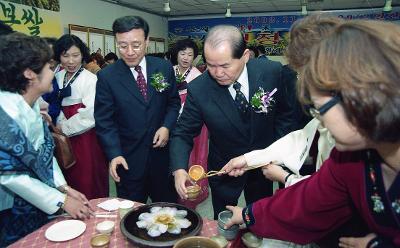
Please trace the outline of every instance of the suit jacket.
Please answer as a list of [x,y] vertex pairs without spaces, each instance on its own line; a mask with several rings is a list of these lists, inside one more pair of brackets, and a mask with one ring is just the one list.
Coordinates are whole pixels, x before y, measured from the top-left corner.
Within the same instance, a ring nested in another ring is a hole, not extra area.
[[263,59],[269,60],[267,56],[268,55],[263,54],[261,55],[260,55],[256,58]]
[[295,99],[293,102],[294,114],[297,121],[297,125],[295,126],[295,130],[302,129],[307,125],[307,123],[311,121],[312,117],[309,115],[307,115],[303,108],[301,104],[297,99],[296,95],[297,91],[296,89],[297,77],[297,73],[287,65],[282,66],[282,72],[283,82],[286,88],[287,94],[289,98]]
[[275,88],[279,89],[274,96],[275,101],[273,107],[267,114],[250,111],[250,132],[246,132],[246,128],[242,123],[234,101],[226,86],[221,86],[206,72],[192,81],[188,86],[188,95],[181,115],[172,136],[170,151],[171,171],[179,169],[187,169],[190,153],[193,143],[193,138],[199,134],[203,123],[208,127],[210,138],[208,164],[209,170],[218,170],[232,158],[255,149],[264,148],[290,131],[293,124],[291,105],[285,95],[285,91],[281,79],[281,64],[273,61],[252,59],[247,64],[250,99],[260,87],[267,91],[271,91]]
[[[180,100],[176,86],[176,81],[171,63],[159,58],[146,56],[147,83],[148,101],[146,103],[140,92],[135,79],[130,69],[123,60],[119,60],[115,63],[106,67],[98,73],[98,80],[96,88],[95,107],[94,113],[96,124],[96,133],[99,138],[107,158],[110,160],[118,156],[122,156],[126,159],[132,175],[136,178],[140,178],[144,175],[146,166],[150,158],[154,157],[165,156],[166,167],[168,163],[168,147],[152,149],[152,144],[155,133],[162,126],[168,128],[171,132],[175,125],[180,107]],[[159,92],[150,84],[152,75],[161,72],[170,85],[165,91]]]

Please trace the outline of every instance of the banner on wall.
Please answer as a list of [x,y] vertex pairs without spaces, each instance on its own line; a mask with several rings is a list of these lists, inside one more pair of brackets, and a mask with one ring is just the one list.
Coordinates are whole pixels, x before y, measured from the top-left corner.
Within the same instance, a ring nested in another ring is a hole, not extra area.
[[[173,46],[177,40],[184,38],[192,38],[198,46],[200,51],[202,51],[202,45],[206,34],[210,28],[217,25],[224,24],[233,25],[237,27],[241,30],[248,45],[249,46],[263,45],[266,49],[267,55],[275,55],[282,56],[288,42],[289,37],[288,33],[291,26],[296,20],[304,16],[298,15],[288,15],[255,16],[247,17],[218,18],[183,20],[172,20],[168,22],[169,28],[169,47]],[[377,9],[353,11],[327,11],[328,14],[347,19],[371,19],[393,21],[400,21],[400,8],[393,8],[393,12],[383,14],[382,9]]]
[[32,6],[25,5],[12,2],[4,1],[0,1],[0,18],[5,24],[9,25],[16,31],[24,33],[30,35],[34,36],[49,37],[58,37],[62,35],[61,24],[60,16],[58,12],[42,9]]

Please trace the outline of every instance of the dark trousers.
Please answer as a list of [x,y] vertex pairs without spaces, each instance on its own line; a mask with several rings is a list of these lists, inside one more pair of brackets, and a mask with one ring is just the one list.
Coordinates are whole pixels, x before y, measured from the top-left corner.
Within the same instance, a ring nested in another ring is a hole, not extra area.
[[154,175],[149,174],[140,180],[129,180],[122,182],[116,184],[117,193],[118,197],[135,201],[143,203],[146,203],[148,197],[150,197],[153,202],[168,202],[177,203],[177,195],[173,185],[173,178],[167,174],[163,176],[159,175]]
[[[149,158],[145,170],[144,176],[140,177],[133,175],[129,175],[129,173],[134,173],[134,171],[126,171],[120,165],[118,169],[118,174],[123,173],[128,173],[121,178],[121,182],[117,184],[117,193],[118,197],[144,203],[146,203],[148,197],[150,197],[153,202],[168,202],[177,203],[177,194],[174,185],[174,179],[169,171],[168,164],[168,156],[160,156],[160,152],[155,155],[149,156]],[[166,154],[168,155],[168,150],[166,150]]]
[[218,219],[218,213],[226,209],[226,205],[236,206],[239,198],[243,189],[246,202],[248,204],[252,203],[256,201],[265,197],[272,196],[273,192],[273,184],[271,180],[266,179],[262,173],[261,169],[257,169],[255,170],[249,171],[240,177],[229,177],[228,175],[212,177],[209,180],[212,196],[212,201],[214,212],[214,219]]

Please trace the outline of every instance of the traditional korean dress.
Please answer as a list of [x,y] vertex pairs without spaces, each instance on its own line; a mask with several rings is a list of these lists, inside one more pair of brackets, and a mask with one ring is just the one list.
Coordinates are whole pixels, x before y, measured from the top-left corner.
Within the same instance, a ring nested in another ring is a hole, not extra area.
[[[200,135],[195,138],[192,151],[190,155],[189,163],[189,167],[192,165],[200,165],[207,171],[208,144],[208,132],[205,124],[202,128]],[[181,101],[182,106],[181,113],[186,99],[187,93],[187,84],[194,79],[202,73],[195,67],[191,66],[182,74],[179,73],[178,65],[174,66],[175,75],[177,80],[177,84]],[[180,200],[183,204],[189,207],[193,208],[208,197],[208,183],[206,179],[199,181],[199,185],[202,190],[200,194],[197,199],[193,200]]]
[[33,107],[29,106],[20,94],[0,91],[0,247],[5,247],[39,228],[48,222],[48,216],[60,210],[60,203],[64,202],[65,194],[61,193],[57,187],[67,184],[53,154],[54,144],[50,133],[39,112],[39,102],[35,103]]
[[69,136],[76,159],[76,164],[68,169],[64,170],[65,176],[69,185],[84,194],[89,199],[104,197],[108,197],[108,164],[104,154],[100,146],[95,133],[94,106],[95,91],[97,79],[96,75],[81,67],[68,81],[66,78],[66,71],[63,70],[56,74],[57,81],[60,89],[60,94],[63,98],[61,104],[62,110],[57,122],[61,126],[64,133]]

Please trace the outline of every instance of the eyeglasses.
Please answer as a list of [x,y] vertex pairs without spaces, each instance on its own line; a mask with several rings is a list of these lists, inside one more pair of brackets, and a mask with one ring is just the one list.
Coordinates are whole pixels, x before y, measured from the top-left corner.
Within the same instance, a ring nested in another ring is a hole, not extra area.
[[317,109],[315,107],[311,106],[310,105],[309,112],[310,114],[313,118],[320,119],[322,115],[324,115],[327,111],[340,102],[342,98],[341,98],[340,94],[336,94],[327,102]]
[[130,46],[132,49],[133,50],[138,51],[142,49],[144,43],[138,43],[134,42],[136,43],[129,43],[131,44],[125,43],[121,43],[117,44],[117,48],[122,52],[126,52]]

